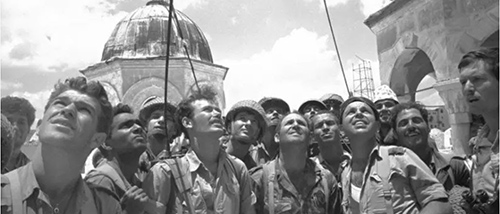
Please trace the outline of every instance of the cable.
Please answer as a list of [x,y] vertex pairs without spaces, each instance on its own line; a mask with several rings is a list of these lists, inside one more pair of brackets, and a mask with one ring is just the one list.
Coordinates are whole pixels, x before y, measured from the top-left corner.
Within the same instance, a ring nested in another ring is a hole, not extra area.
[[[190,64],[191,69],[195,83],[197,87],[198,91],[201,91],[195,72],[194,67],[192,63],[192,61],[190,57],[186,43],[185,44],[184,39],[178,18],[177,19],[177,14],[174,14],[174,17],[177,24],[177,27],[181,41],[183,47],[186,55]],[[173,9],[173,6],[172,7]]]
[[347,91],[349,95],[350,98],[352,95],[351,90],[350,92],[349,88],[344,70],[342,62],[338,48],[336,41],[336,40],[331,22],[330,17],[328,10],[327,3],[326,5],[326,0],[323,0],[327,17],[330,29],[335,47],[336,52],[338,57],[339,62],[343,76]]

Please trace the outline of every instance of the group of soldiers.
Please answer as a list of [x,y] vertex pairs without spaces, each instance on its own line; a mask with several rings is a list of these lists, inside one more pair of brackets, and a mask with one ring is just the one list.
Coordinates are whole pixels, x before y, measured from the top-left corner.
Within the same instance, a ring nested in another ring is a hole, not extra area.
[[[9,96],[1,99],[2,148],[1,213],[271,213],[498,213],[499,169],[498,156],[499,90],[498,47],[468,52],[458,64],[463,94],[471,112],[484,116],[485,124],[471,140],[472,155],[446,158],[439,152],[435,142],[429,137],[428,113],[424,106],[416,102],[401,103],[389,86],[381,86],[376,92],[374,101],[363,97],[351,97],[346,100],[335,94],[327,94],[319,99],[308,100],[293,112],[284,99],[266,97],[257,102],[252,100],[242,100],[233,105],[224,117],[218,104],[216,91],[209,87],[202,87],[176,105],[164,101],[164,97],[152,97],[145,101],[137,112],[126,104],[111,105],[103,87],[98,81],[88,81],[83,77],[70,78],[55,85],[46,105],[43,118],[37,124],[36,134],[39,145],[30,161],[20,150],[35,119],[35,110],[27,99]],[[94,168],[82,178],[80,173],[89,154]]]

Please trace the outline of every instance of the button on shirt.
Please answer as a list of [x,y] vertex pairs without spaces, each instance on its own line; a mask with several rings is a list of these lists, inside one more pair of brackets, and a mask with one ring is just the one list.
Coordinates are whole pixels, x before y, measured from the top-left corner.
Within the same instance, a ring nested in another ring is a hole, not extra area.
[[[239,160],[234,157],[229,155],[225,151],[220,150],[218,158],[217,175],[214,177],[198,158],[194,151],[190,150],[183,158],[185,160],[178,163],[188,163],[192,182],[192,189],[190,193],[194,207],[195,213],[216,213],[233,214],[244,213],[250,209],[254,209],[253,205],[256,199],[251,190],[250,178],[247,170],[244,164]],[[143,184],[143,188],[146,193],[152,200],[156,201],[155,213],[177,213],[176,209],[181,205],[184,211],[188,210],[185,202],[181,199],[183,196],[178,193],[181,188],[175,187],[176,183],[172,178],[172,174],[170,166],[166,162],[162,161],[156,164],[152,167]]]
[[428,167],[421,161],[417,155],[410,150],[405,148],[394,146],[376,146],[369,155],[369,163],[364,173],[363,182],[361,189],[361,195],[359,207],[353,207],[358,204],[352,199],[350,192],[350,181],[351,165],[347,166],[344,172],[347,177],[343,180],[344,196],[343,204],[345,213],[386,213],[387,208],[384,196],[384,191],[383,182],[388,180],[388,186],[390,190],[391,204],[394,213],[402,213],[407,214],[419,213],[421,208],[426,206],[429,202],[442,199],[447,200],[448,196],[443,186],[436,178]]
[[[76,185],[75,190],[69,198],[68,207],[58,213],[80,213],[84,214],[99,213],[104,213],[108,214],[117,213],[121,213],[120,205],[117,199],[106,191],[102,191],[97,188],[90,188],[80,177]],[[31,162],[26,165],[15,170],[9,173],[18,173],[20,185],[20,197],[22,201],[21,208],[25,210],[27,214],[39,214],[54,213],[55,205],[50,203],[49,196],[42,192],[36,179]],[[13,196],[11,193],[11,182],[7,179],[6,175],[2,175],[1,208],[2,214],[7,213],[13,213]],[[16,210],[15,213],[24,213]]]
[[339,188],[333,174],[310,159],[307,159],[304,171],[304,176],[313,175],[314,179],[309,185],[311,188],[306,195],[301,195],[291,181],[288,175],[280,162],[279,157],[252,171],[252,178],[255,182],[254,190],[258,198],[256,208],[258,213],[269,213],[269,177],[271,168],[275,169],[273,184],[274,206],[274,213],[291,213],[289,214],[304,213],[318,214],[321,213],[340,213],[341,209],[340,203],[340,199],[336,197],[338,194]]

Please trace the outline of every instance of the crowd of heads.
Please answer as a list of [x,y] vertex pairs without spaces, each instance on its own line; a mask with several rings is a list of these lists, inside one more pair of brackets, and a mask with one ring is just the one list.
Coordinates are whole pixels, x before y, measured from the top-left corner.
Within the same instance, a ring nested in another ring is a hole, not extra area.
[[[413,150],[420,156],[419,151],[426,148],[437,148],[429,139],[429,114],[424,105],[414,102],[399,102],[397,95],[387,85],[383,85],[376,90],[374,99],[357,96],[350,97],[345,101],[340,95],[328,93],[317,99],[309,99],[302,103],[296,111],[292,109],[285,100],[275,97],[265,97],[258,101],[244,100],[235,103],[223,117],[214,88],[206,86],[194,91],[188,96],[177,104],[171,103],[161,96],[153,96],[146,99],[135,112],[131,106],[122,103],[112,106],[104,88],[98,81],[88,81],[83,77],[75,77],[56,83],[44,109],[44,114],[37,129],[38,140],[45,146],[63,148],[81,158],[86,157],[92,149],[98,147],[100,153],[93,157],[96,165],[105,158],[110,159],[117,157],[125,160],[130,154],[137,156],[152,148],[151,144],[157,142],[160,148],[167,146],[179,137],[190,140],[192,149],[202,150],[208,148],[199,144],[213,139],[223,148],[223,144],[237,142],[232,147],[244,144],[246,150],[252,146],[278,144],[281,152],[295,148],[308,152],[308,156],[327,156],[333,154],[324,151],[342,150],[340,146],[343,138],[350,139],[352,148],[361,149],[371,149],[370,145],[362,144],[369,140],[381,145],[394,143]],[[473,113],[483,114],[498,110],[498,75],[498,48],[468,52],[459,62],[459,79],[465,99]],[[11,154],[18,154],[21,146],[27,139],[31,127],[35,120],[35,109],[27,99],[8,96],[1,99],[2,174],[11,159]]]

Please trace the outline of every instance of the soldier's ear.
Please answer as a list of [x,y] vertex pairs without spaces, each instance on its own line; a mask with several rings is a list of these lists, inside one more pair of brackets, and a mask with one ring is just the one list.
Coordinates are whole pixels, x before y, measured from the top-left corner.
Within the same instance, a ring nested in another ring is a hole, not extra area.
[[183,117],[181,120],[182,125],[186,128],[186,129],[191,128],[193,127],[193,123],[191,119],[186,117]]
[[107,134],[103,132],[98,132],[96,133],[95,133],[90,142],[90,147],[93,149],[104,143],[107,137]]
[[274,137],[275,142],[278,143],[280,142],[279,134],[277,131]]

